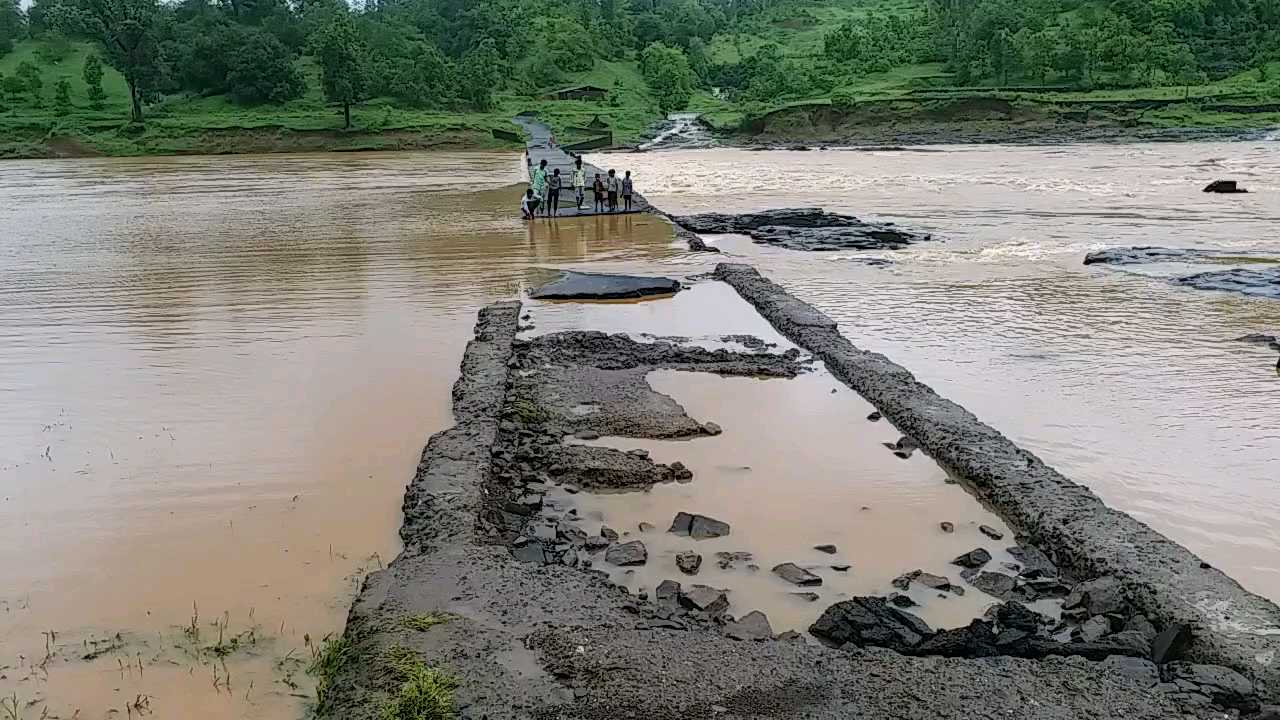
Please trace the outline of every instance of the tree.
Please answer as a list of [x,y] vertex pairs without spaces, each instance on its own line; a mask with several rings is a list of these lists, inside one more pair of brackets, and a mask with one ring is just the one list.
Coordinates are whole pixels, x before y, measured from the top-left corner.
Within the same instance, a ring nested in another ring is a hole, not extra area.
[[20,80],[25,91],[30,95],[33,105],[38,107],[42,104],[41,92],[43,88],[43,81],[39,68],[29,61],[24,60],[17,66],[14,77]]
[[247,40],[230,59],[226,80],[229,95],[234,101],[244,104],[271,103],[282,103],[301,96],[305,90],[305,83],[301,74],[294,65],[291,52],[275,37],[262,31],[251,31]]
[[342,105],[345,128],[351,128],[351,105],[366,100],[366,90],[368,83],[366,63],[367,49],[358,34],[350,15],[344,12],[334,15],[329,22],[318,30],[314,39],[314,53],[321,69],[321,83],[327,101]]
[[1047,75],[1053,69],[1055,54],[1058,44],[1056,31],[1048,28],[1034,33],[1025,28],[1014,35],[1014,43],[1018,49],[1023,67],[1037,77],[1039,84],[1044,85],[1047,81]]
[[641,69],[646,82],[657,96],[660,112],[667,113],[684,109],[691,98],[693,87],[693,75],[684,52],[660,42],[656,42],[649,45],[641,55]]
[[102,110],[105,98],[105,94],[102,87],[103,69],[101,61],[96,54],[91,54],[86,57],[83,68],[82,75],[87,87],[87,93],[91,108],[95,110]]
[[464,54],[460,65],[459,82],[459,94],[477,110],[489,110],[493,104],[493,93],[500,88],[505,72],[506,64],[499,55],[495,41],[490,38],[484,38]]
[[18,101],[26,90],[26,84],[21,77],[14,75],[0,77],[0,90],[9,99],[11,103]]
[[144,121],[143,108],[144,98],[158,91],[165,77],[165,60],[163,49],[165,18],[158,0],[79,0],[81,5],[68,9],[72,12],[60,15],[58,23],[61,29],[80,33],[95,40],[101,47],[107,63],[118,70],[124,77],[129,89],[131,108],[131,121],[140,124]]
[[65,114],[71,110],[71,100],[70,96],[71,86],[68,78],[62,77],[55,83],[54,98],[54,104],[57,111],[61,114]]
[[16,42],[26,37],[27,33],[27,20],[21,8],[19,0],[0,0],[0,57],[11,51]]

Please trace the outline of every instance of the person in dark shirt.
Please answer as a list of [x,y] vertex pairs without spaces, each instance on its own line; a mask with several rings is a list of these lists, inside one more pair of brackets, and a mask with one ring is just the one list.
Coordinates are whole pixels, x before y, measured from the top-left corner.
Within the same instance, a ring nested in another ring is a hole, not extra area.
[[562,179],[559,168],[555,168],[549,180],[547,213],[550,217],[558,215],[558,205],[560,193],[562,186]]
[[605,197],[605,184],[602,179],[600,174],[596,172],[593,187],[595,212],[599,213],[604,211]]

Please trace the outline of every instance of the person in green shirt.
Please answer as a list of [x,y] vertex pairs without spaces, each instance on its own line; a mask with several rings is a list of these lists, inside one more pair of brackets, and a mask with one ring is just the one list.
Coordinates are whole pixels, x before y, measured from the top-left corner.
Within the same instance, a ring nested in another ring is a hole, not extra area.
[[545,214],[547,207],[546,199],[547,187],[547,160],[541,160],[538,168],[533,171],[530,183],[530,188],[539,200]]

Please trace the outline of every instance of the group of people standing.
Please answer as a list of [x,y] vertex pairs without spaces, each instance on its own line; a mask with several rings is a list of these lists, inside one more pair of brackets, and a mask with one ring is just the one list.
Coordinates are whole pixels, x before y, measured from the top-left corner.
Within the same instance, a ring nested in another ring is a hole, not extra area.
[[[565,180],[558,167],[548,171],[548,162],[544,158],[535,169],[530,157],[527,161],[530,180],[529,186],[521,203],[521,213],[524,218],[531,219],[539,215],[553,217],[559,214],[561,192],[566,189]],[[611,168],[604,177],[597,172],[591,185],[595,213],[619,212],[619,198],[622,199],[622,212],[631,212],[633,199],[633,183],[630,170],[621,177]],[[572,175],[569,181],[574,192],[577,211],[583,210],[587,192],[587,174],[581,155],[570,153],[574,160]]]

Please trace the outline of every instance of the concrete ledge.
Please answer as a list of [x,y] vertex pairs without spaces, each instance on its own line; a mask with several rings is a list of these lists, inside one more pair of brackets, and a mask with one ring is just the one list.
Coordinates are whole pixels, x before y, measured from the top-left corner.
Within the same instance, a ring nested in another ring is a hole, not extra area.
[[962,480],[968,490],[1059,564],[1083,577],[1113,575],[1120,580],[1131,603],[1162,624],[1184,623],[1192,627],[1195,636],[1187,656],[1198,661],[1229,666],[1252,678],[1264,699],[1280,698],[1280,607],[1243,589],[1235,580],[1209,566],[1194,554],[1123,512],[1107,507],[1096,495],[1053,469],[960,406],[944,398],[887,357],[858,349],[839,333],[835,323],[813,307],[797,299],[748,265],[721,263],[714,276],[732,286],[784,335],[824,360],[831,372],[877,407],[899,430],[915,439],[928,454]]

